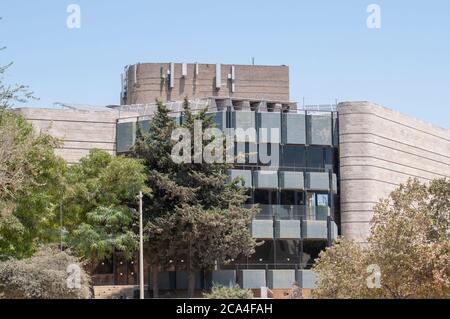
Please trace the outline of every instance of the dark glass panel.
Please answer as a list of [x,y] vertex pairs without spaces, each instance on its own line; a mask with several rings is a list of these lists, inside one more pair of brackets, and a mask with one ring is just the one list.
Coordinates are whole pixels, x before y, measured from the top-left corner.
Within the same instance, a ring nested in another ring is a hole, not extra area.
[[307,150],[307,167],[310,168],[324,168],[324,154],[323,147],[319,146],[309,146]]

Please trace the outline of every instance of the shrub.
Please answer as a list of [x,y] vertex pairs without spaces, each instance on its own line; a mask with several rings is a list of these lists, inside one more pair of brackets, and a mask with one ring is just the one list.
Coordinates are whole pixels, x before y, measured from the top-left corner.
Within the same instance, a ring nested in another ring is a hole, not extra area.
[[206,293],[205,292],[204,297],[208,299],[251,299],[253,298],[253,294],[251,290],[247,289],[242,289],[237,285],[234,287],[214,286],[211,291],[210,293]]
[[[0,298],[9,299],[88,299],[92,297],[90,282],[90,278],[80,264],[78,259],[70,255],[66,252],[59,251],[55,248],[49,247],[41,247],[32,257],[20,260],[12,259],[0,263]],[[79,277],[74,273],[71,273],[75,269],[80,269]],[[71,281],[71,279],[78,277],[80,281]]]

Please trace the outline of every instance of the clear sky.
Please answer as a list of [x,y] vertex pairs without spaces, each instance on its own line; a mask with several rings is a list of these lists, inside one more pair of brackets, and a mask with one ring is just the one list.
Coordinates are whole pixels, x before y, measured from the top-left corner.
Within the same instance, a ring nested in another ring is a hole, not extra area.
[[[36,106],[51,106],[55,101],[95,105],[118,104],[120,91],[120,75],[125,65],[140,62],[185,62],[250,64],[254,56],[256,64],[290,65],[291,100],[301,102],[304,96],[307,104],[329,104],[335,101],[358,100],[369,100],[446,128],[450,128],[450,0],[417,1],[413,0],[298,0],[256,1],[242,0],[212,1],[173,1],[53,0],[0,0],[0,46],[7,46],[7,50],[0,53],[0,64],[15,61],[4,80],[28,84],[41,100],[29,104]],[[67,5],[75,3],[81,6],[81,29],[67,29]],[[367,28],[367,6],[373,3],[381,6],[381,29]]]

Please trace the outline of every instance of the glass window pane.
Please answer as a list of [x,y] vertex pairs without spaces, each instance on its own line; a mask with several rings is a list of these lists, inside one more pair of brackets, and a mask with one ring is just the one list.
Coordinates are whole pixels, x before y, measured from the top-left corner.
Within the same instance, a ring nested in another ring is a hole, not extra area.
[[295,195],[296,195],[296,198],[295,205],[305,205],[305,203],[304,192],[299,192],[297,191]]
[[255,253],[251,256],[249,258],[249,263],[273,263],[274,253],[273,241],[271,240],[266,240],[263,245],[255,247]]
[[254,198],[255,204],[269,205],[270,203],[269,192],[271,191],[265,190],[255,190],[254,194]]
[[317,194],[316,197],[316,206],[328,206],[328,194]]
[[[281,127],[281,113],[263,112],[259,112],[261,113],[257,113],[258,123],[258,141],[261,143],[280,143]],[[271,134],[273,129],[276,134]]]
[[308,136],[308,144],[317,145],[332,145],[332,128],[331,113],[329,114],[316,114],[307,116]]
[[295,192],[293,191],[281,191],[281,205],[295,205]]
[[305,114],[297,114],[287,113],[283,115],[283,122],[282,139],[284,144],[306,144]]
[[281,159],[282,167],[287,168],[302,168],[306,167],[306,151],[305,153],[306,148],[303,146],[286,145],[282,146],[282,157]]
[[310,168],[324,168],[324,161],[323,148],[319,146],[309,146],[307,152],[307,167]]
[[298,261],[299,257],[299,240],[277,240],[276,243],[276,263],[281,264],[286,264],[295,263]]

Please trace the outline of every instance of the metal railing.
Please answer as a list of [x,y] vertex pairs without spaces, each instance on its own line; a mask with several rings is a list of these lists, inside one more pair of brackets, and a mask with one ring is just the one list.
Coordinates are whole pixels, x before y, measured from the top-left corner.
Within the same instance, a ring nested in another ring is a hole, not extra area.
[[314,262],[312,261],[301,261],[300,256],[296,256],[290,263],[282,262],[271,262],[263,261],[258,263],[253,261],[246,263],[237,263],[223,264],[219,265],[219,269],[224,270],[244,270],[248,269],[263,270],[281,269],[298,270],[309,269],[313,266]]
[[[331,209],[327,206],[317,206],[295,205],[275,205],[255,204],[261,211],[256,215],[255,220],[299,220],[301,219],[309,221],[326,221]],[[245,205],[246,208],[250,208],[254,205]]]
[[316,105],[304,105],[300,106],[299,110],[302,111],[308,111],[327,112],[335,112],[337,109],[337,105],[335,104],[318,104]]

